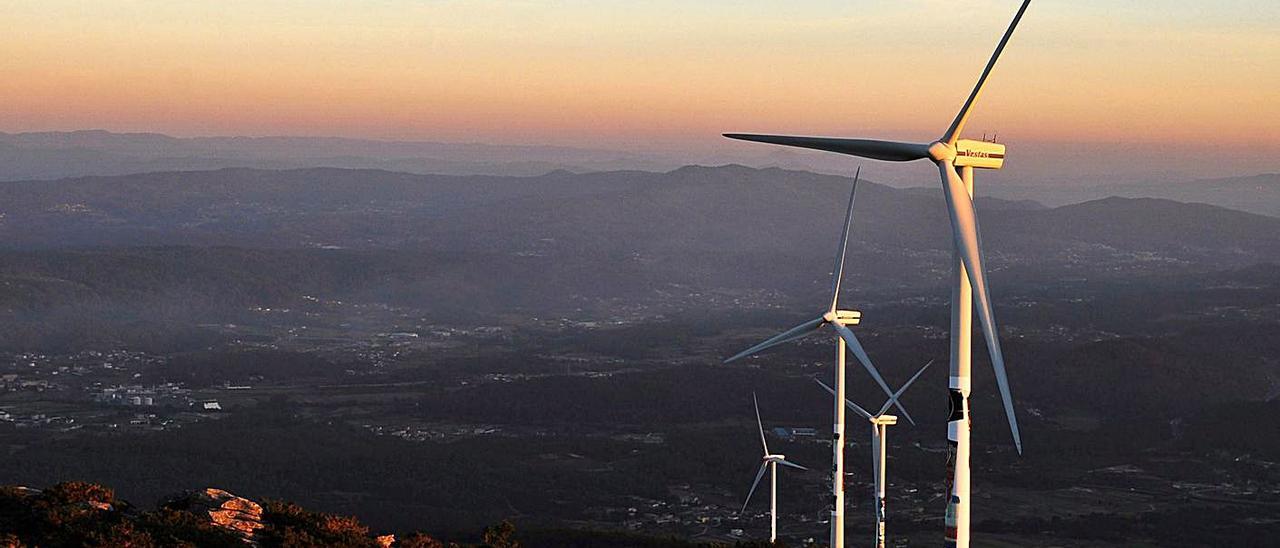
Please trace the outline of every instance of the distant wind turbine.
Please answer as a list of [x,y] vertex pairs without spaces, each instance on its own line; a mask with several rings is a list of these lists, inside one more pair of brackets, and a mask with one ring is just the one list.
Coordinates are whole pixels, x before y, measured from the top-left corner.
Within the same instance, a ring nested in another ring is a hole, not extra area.
[[802,470],[809,470],[804,467],[786,460],[783,454],[770,454],[765,437],[756,396],[753,391],[753,400],[763,451],[762,463],[742,507],[742,513],[745,511],[760,481],[767,470],[771,473],[770,512],[771,527],[770,542],[776,542],[777,536],[777,465],[780,464]]
[[[846,370],[845,363],[846,345],[886,394],[892,397],[893,393],[873,364],[855,335],[847,326],[860,323],[861,313],[857,311],[839,310],[838,302],[858,181],[860,177],[860,167],[856,173],[837,250],[835,266],[833,270],[831,295],[828,309],[822,316],[804,323],[752,347],[726,360],[727,363],[781,344],[799,339],[815,332],[825,326],[831,327],[837,333],[837,362],[835,383],[838,394],[834,407],[832,492],[833,504],[831,522],[832,546],[843,546],[844,488],[844,439],[845,407],[838,402],[845,400]],[[895,403],[906,419],[914,424],[909,414],[901,405]]]
[[[729,138],[827,151],[879,160],[900,162],[928,160],[936,164],[940,174],[952,228],[956,257],[956,271],[952,293],[950,393],[951,414],[948,419],[948,438],[951,444],[945,531],[946,546],[968,548],[970,541],[970,424],[969,411],[972,304],[975,296],[978,314],[1015,446],[1021,455],[1022,446],[986,279],[976,211],[972,199],[974,169],[1001,169],[1004,161],[1006,146],[984,140],[959,139],[996,63],[1029,5],[1030,0],[1024,0],[960,111],[939,139],[930,143],[912,143],[863,139],[742,134],[724,134]],[[832,548],[842,548],[833,537]]]
[[[897,423],[897,417],[885,414],[892,405],[896,404],[899,398],[934,361],[927,363],[896,392],[891,396],[874,415],[850,400],[845,400],[845,405],[870,422],[872,462],[874,479],[873,487],[876,517],[875,542],[876,548],[886,548],[886,479],[887,457],[887,427]],[[815,377],[816,382],[834,396],[836,391]]]

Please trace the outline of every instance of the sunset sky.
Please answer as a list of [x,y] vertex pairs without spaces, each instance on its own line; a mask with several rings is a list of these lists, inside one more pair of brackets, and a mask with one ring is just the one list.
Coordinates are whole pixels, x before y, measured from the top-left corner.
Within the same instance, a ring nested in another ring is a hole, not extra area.
[[[116,131],[152,131],[178,135],[335,135],[372,138],[610,146],[722,146],[721,131],[762,131],[923,139],[936,137],[951,119],[1017,6],[1017,0],[823,1],[404,0],[102,1],[0,1],[7,25],[0,43],[0,132],[101,128]],[[1280,1],[1252,0],[1117,2],[1113,0],[1034,1],[969,127],[971,134],[998,130],[1005,138],[1037,141],[1124,140],[1184,144],[1203,139],[1280,152]]]

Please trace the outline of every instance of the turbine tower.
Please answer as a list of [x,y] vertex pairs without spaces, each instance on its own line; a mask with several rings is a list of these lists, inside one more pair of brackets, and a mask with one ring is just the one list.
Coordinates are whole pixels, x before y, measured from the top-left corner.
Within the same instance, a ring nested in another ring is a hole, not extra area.
[[[885,403],[874,415],[847,399],[844,401],[847,407],[869,421],[871,428],[871,445],[873,477],[873,491],[876,523],[875,534],[875,547],[886,548],[886,503],[887,427],[897,423],[897,416],[884,414],[911,385],[933,362],[929,361],[897,391]],[[816,382],[834,396],[837,391],[815,378]]]
[[951,299],[950,415],[948,421],[949,456],[948,461],[946,524],[946,546],[968,548],[970,539],[970,436],[969,397],[971,389],[971,332],[974,300],[1015,446],[1021,455],[1022,447],[986,279],[976,214],[973,198],[973,169],[1001,169],[1006,146],[983,140],[959,139],[993,68],[1029,5],[1030,0],[1024,0],[960,111],[939,139],[930,143],[911,143],[862,139],[740,134],[724,134],[728,138],[821,150],[874,159],[900,162],[927,160],[935,163],[940,174],[954,239],[956,263]]
[[764,454],[762,459],[762,463],[749,492],[742,508],[742,513],[746,510],[751,498],[766,470],[771,473],[770,514],[771,525],[770,532],[770,543],[776,542],[777,536],[777,465],[780,464],[802,470],[809,470],[804,467],[786,460],[784,455],[778,454],[770,454],[767,446],[755,393],[753,391],[753,401]]
[[[860,324],[861,312],[838,309],[838,301],[857,186],[860,175],[860,167],[856,173],[836,256],[829,308],[819,317],[804,323],[754,346],[724,361],[728,363],[778,345],[802,338],[826,326],[831,327],[837,334],[837,361],[835,386],[838,392],[834,407],[833,438],[832,507],[830,547],[843,548],[843,536],[844,498],[843,494],[844,466],[844,439],[845,407],[838,402],[845,400],[845,362],[846,348],[850,349],[887,396],[892,396],[893,392],[872,363],[861,344],[848,326]],[[904,408],[894,402],[905,418],[915,424]]]

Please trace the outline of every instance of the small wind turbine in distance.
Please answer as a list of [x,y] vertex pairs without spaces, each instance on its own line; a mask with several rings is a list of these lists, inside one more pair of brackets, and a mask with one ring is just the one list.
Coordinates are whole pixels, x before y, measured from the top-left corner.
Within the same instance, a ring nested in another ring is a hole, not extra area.
[[753,399],[759,432],[764,454],[761,465],[742,508],[744,513],[753,495],[767,469],[771,475],[770,510],[770,543],[776,542],[777,536],[777,465],[780,464],[802,470],[809,470],[804,467],[786,460],[783,454],[770,454],[762,425],[756,394],[753,391]]
[[[951,124],[938,140],[928,143],[912,143],[863,139],[741,134],[724,134],[728,138],[821,150],[880,160],[900,162],[928,160],[936,164],[940,174],[953,233],[955,252],[957,258],[952,293],[950,389],[951,415],[948,420],[948,436],[952,453],[948,484],[949,498],[945,521],[945,545],[968,548],[970,541],[970,423],[969,418],[971,327],[974,300],[1015,446],[1021,455],[1022,446],[986,279],[976,213],[972,198],[974,169],[1000,169],[1004,164],[1005,146],[983,140],[959,139],[992,70],[1029,5],[1030,0],[1024,0],[967,99]],[[833,539],[833,548],[840,548]]]
[[[870,413],[850,400],[845,400],[846,406],[870,422],[871,430],[871,445],[873,474],[874,478],[873,487],[876,516],[875,540],[877,548],[886,548],[886,479],[887,457],[887,427],[897,423],[897,417],[885,414],[889,409],[912,384],[933,362],[932,360],[927,363],[896,392],[891,396],[875,414]],[[816,382],[834,396],[836,391],[815,377]]]
[[[855,335],[847,326],[860,324],[861,313],[857,311],[839,310],[838,302],[857,187],[860,176],[860,167],[856,172],[836,256],[835,266],[832,275],[832,287],[828,310],[817,318],[804,323],[754,346],[726,360],[727,363],[781,344],[799,339],[815,332],[825,326],[831,327],[837,334],[836,388],[838,392],[834,410],[833,433],[832,507],[830,541],[832,548],[843,548],[843,527],[844,505],[843,489],[844,469],[844,437],[845,407],[838,402],[844,399],[846,370],[845,365],[846,346],[851,349],[862,365],[887,395],[892,396],[893,392],[873,364]],[[909,414],[900,404],[895,404],[909,422],[914,423]]]

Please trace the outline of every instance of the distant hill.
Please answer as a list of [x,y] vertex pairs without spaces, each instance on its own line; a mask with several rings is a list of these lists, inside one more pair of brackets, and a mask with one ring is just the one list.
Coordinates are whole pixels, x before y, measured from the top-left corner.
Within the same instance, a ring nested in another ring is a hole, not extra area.
[[1194,202],[1210,204],[1248,212],[1280,217],[1280,173],[1271,173],[1252,176],[1201,180],[1179,183],[1125,187],[1115,187],[1116,194],[1124,196],[1148,196],[1161,197],[1184,202]]
[[236,167],[266,169],[288,169],[322,167],[389,170],[416,173],[471,175],[536,175],[559,169],[578,171],[608,170],[622,167],[664,170],[679,165],[657,156],[580,148],[549,146],[524,146],[416,141],[387,141],[318,137],[213,137],[179,138],[153,133],[115,133],[99,130],[0,134],[0,180],[51,179],[95,175],[117,175],[163,171],[191,171]]
[[[20,249],[174,245],[312,249],[412,249],[466,256],[491,255],[532,262],[554,259],[558,267],[595,277],[613,271],[652,275],[665,280],[734,280],[767,277],[827,262],[850,182],[847,178],[803,172],[730,166],[686,167],[663,173],[629,171],[580,174],[558,171],[535,177],[417,175],[383,171],[320,168],[282,171],[233,169],[2,183],[0,189],[0,248]],[[1163,200],[1114,198],[1049,209],[1034,203],[983,198],[977,201],[993,268],[1017,265],[1041,269],[1089,254],[1099,270],[1142,254],[1155,261],[1173,261],[1217,269],[1280,259],[1280,219],[1204,205]],[[855,251],[868,260],[861,267],[867,283],[910,283],[938,279],[949,263],[949,226],[940,193],[916,189],[901,190],[864,181],[860,188],[854,232]]]
[[[238,168],[282,170],[324,167],[383,170],[421,174],[534,176],[557,170],[581,173],[629,170],[664,172],[686,165],[740,164],[760,168],[772,167],[848,176],[861,161],[852,157],[816,151],[719,140],[708,134],[697,148],[668,143],[651,150],[632,147],[525,145],[290,136],[242,137],[176,137],[155,133],[119,133],[97,130],[18,133],[0,133],[0,181],[35,180],[172,171],[192,171]],[[1194,145],[1019,142],[1011,145],[1015,153],[1007,169],[982,174],[980,194],[1057,205],[1111,196],[1156,197],[1213,204],[1271,215],[1280,204],[1273,195],[1250,194],[1246,188],[1219,193],[1214,184],[1234,185],[1231,180],[1195,180],[1232,174],[1275,173],[1274,156],[1264,149]],[[899,188],[937,185],[936,173],[919,165],[909,168],[872,162],[876,180]],[[1151,158],[1162,158],[1155,166]]]
[[1161,198],[1190,203],[1202,203],[1280,218],[1280,173],[1264,173],[1250,176],[1190,180],[1180,177],[1164,177],[1159,183],[1146,182],[1093,184],[1089,185],[1055,184],[1024,185],[1014,184],[993,184],[984,187],[984,191],[1008,199],[1031,197],[1046,204],[1061,205],[1111,197],[1150,198]]
[[995,217],[989,223],[984,217],[984,226],[996,235],[1018,230],[1022,238],[1062,239],[1065,235],[1075,241],[1109,246],[1119,249],[1156,252],[1186,257],[1196,254],[1226,258],[1232,254],[1273,256],[1280,251],[1279,242],[1268,233],[1275,229],[1280,219],[1197,203],[1184,203],[1166,199],[1112,197],[1011,217]]
[[[789,299],[806,299],[825,292],[834,240],[850,184],[848,178],[732,166],[687,167],[663,173],[633,171],[581,174],[554,172],[539,177],[429,176],[368,170],[314,169],[280,171],[239,169],[0,183],[0,323],[15,329],[14,336],[54,341],[100,336],[101,331],[80,323],[79,316],[139,317],[138,329],[184,316],[192,306],[213,317],[254,304],[288,302],[306,293],[427,307],[444,316],[518,309],[535,312],[579,310],[624,300],[637,307],[747,307]],[[1280,219],[1211,206],[1162,200],[1114,198],[1056,208],[986,198],[978,202],[994,284],[1055,284],[1067,280],[1218,271],[1280,260]],[[952,271],[948,220],[939,194],[896,189],[864,181],[859,190],[850,263],[856,291],[899,291],[941,287]],[[75,328],[59,332],[31,316],[54,322],[74,321]]]

